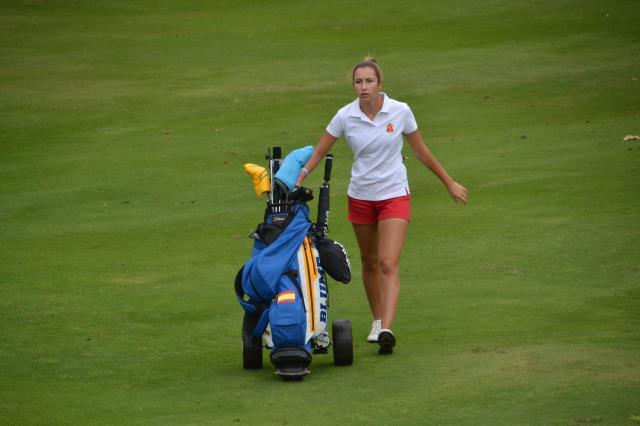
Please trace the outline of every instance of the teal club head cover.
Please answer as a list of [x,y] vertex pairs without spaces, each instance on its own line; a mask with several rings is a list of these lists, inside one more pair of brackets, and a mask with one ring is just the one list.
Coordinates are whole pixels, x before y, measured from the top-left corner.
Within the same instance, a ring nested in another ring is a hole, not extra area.
[[293,151],[288,155],[287,155],[275,176],[276,183],[277,183],[285,189],[287,193],[293,190],[302,169],[313,153],[313,146],[305,146],[307,147],[300,148]]

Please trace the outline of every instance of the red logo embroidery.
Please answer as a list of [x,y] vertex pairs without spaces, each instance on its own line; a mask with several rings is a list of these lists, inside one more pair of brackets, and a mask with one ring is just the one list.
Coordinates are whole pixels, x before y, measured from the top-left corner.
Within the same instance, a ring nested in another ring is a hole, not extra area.
[[393,124],[392,123],[388,123],[390,124],[387,124],[386,130],[388,133],[392,133],[394,130]]

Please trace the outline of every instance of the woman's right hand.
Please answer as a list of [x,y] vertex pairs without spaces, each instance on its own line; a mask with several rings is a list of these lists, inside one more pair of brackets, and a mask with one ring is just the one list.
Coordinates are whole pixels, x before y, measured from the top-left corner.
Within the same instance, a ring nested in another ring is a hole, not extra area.
[[306,176],[307,175],[303,172],[301,172],[299,176],[295,185],[296,188],[300,187],[302,183],[302,182]]

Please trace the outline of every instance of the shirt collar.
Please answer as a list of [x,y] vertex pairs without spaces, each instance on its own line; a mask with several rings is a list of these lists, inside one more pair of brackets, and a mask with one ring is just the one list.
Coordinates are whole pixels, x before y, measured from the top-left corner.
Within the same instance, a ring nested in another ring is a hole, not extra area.
[[[369,119],[360,108],[359,101],[357,98],[352,104],[352,105],[348,116],[361,118],[361,119],[366,121],[370,121]],[[379,94],[383,95],[383,103],[382,107],[380,111],[382,113],[389,113],[390,105],[389,99],[386,93],[380,91]]]
[[387,113],[389,113],[390,105],[389,99],[386,93],[382,92],[378,92],[383,95],[383,105],[380,112]]

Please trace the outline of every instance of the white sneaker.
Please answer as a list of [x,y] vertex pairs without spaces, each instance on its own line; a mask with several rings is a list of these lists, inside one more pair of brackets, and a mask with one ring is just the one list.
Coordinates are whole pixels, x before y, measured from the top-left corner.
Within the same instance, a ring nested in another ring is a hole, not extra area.
[[386,329],[382,329],[379,334],[378,343],[380,347],[379,350],[379,354],[383,355],[392,354],[393,352],[393,348],[396,344],[396,339],[391,330]]
[[377,343],[378,341],[378,336],[380,332],[381,328],[381,320],[374,320],[372,324],[371,330],[367,338],[367,342],[372,343]]

